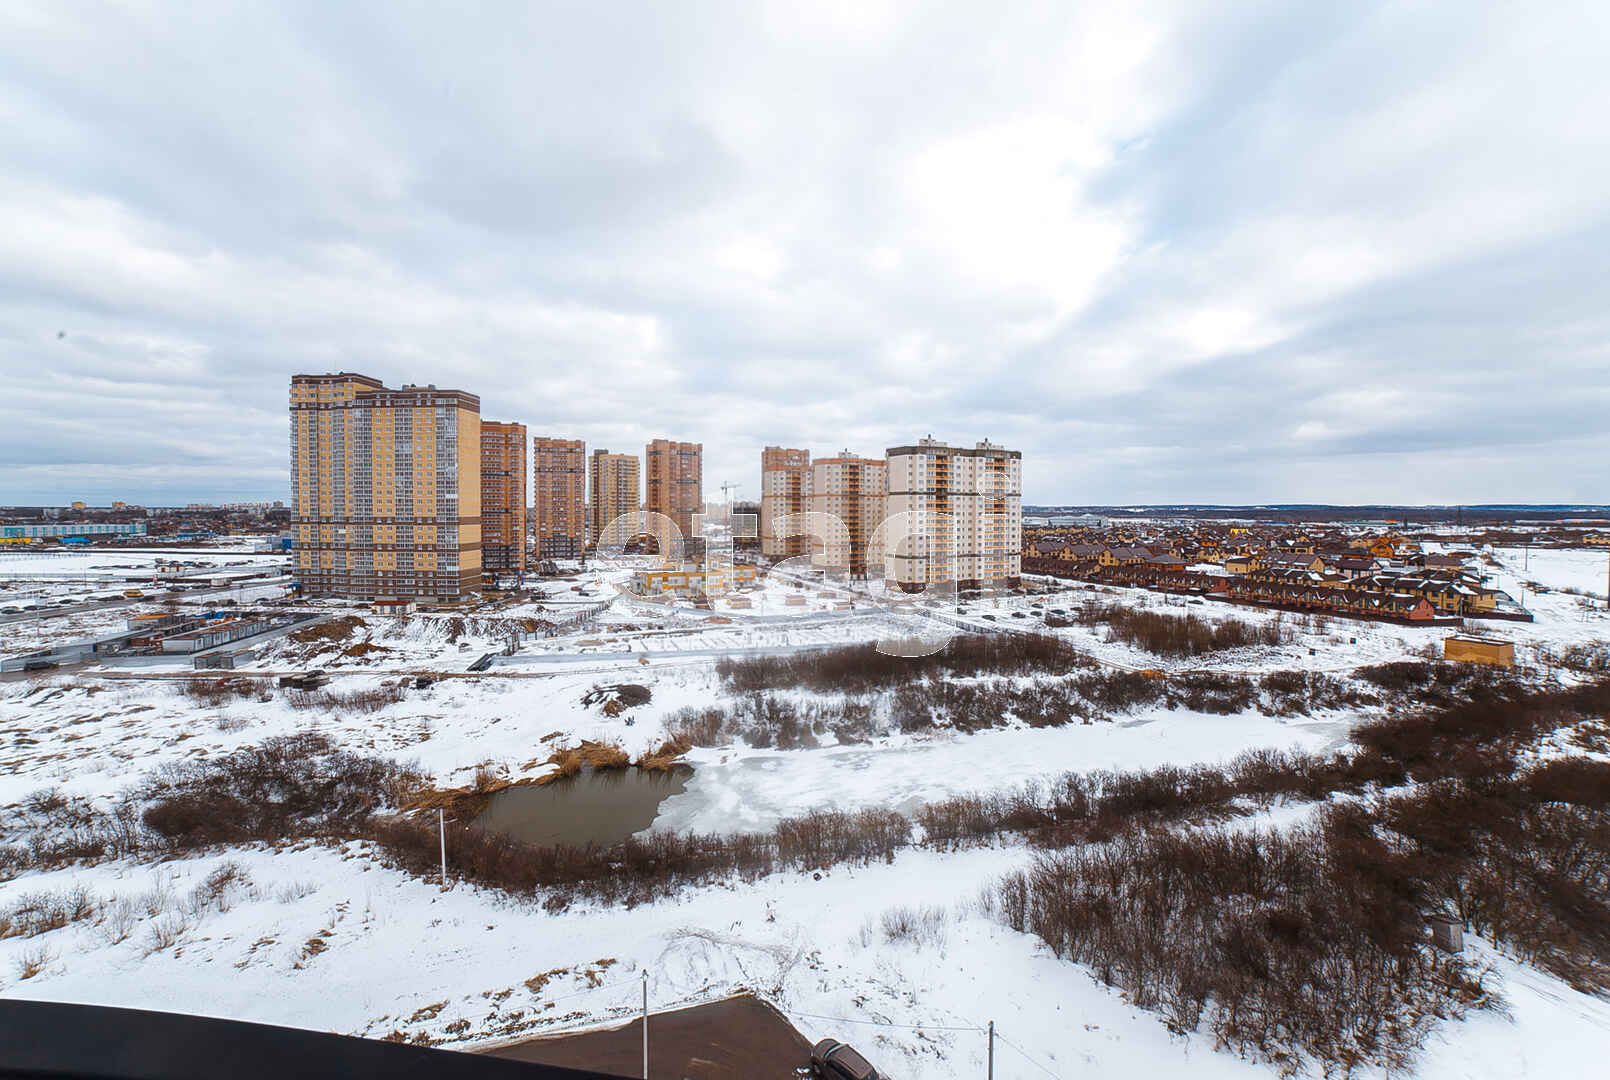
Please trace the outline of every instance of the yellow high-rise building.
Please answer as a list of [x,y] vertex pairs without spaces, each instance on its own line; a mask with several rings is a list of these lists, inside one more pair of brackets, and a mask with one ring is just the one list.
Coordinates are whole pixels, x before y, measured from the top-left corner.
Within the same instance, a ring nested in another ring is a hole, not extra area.
[[362,599],[405,598],[428,603],[457,603],[476,595],[481,583],[481,426],[479,397],[462,391],[415,385],[389,390],[376,378],[346,373],[293,376],[290,387],[291,455],[295,576],[304,595]]
[[1021,576],[1021,453],[981,440],[974,448],[954,447],[928,436],[911,445],[890,448],[886,451],[888,494],[885,514],[899,523],[886,550],[887,578],[904,590],[917,593],[942,583],[954,583],[954,588],[1015,587]]
[[861,457],[844,449],[837,457],[815,459],[811,464],[810,508],[835,524],[815,535],[810,543],[812,567],[859,580],[868,578],[870,569],[883,566],[881,545],[875,543],[878,530],[884,519],[888,469],[884,460]]

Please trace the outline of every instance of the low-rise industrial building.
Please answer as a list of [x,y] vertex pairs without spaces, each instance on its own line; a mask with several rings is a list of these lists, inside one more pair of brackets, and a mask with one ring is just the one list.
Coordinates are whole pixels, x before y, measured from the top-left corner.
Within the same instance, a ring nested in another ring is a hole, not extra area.
[[1492,666],[1509,667],[1514,666],[1514,649],[1511,641],[1501,639],[1469,636],[1455,636],[1444,639],[1444,660],[1483,664]]
[[0,540],[13,542],[43,540],[84,539],[117,536],[144,536],[147,532],[146,523],[76,523],[54,524],[0,524]]

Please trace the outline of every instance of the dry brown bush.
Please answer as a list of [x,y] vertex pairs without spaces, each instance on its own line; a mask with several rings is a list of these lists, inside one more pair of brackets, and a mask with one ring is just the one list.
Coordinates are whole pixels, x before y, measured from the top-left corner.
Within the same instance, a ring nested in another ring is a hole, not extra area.
[[1104,604],[1092,602],[1074,610],[1074,616],[1082,625],[1106,625],[1109,640],[1120,642],[1160,656],[1183,657],[1257,645],[1273,646],[1293,641],[1293,634],[1278,621],[1251,623],[1232,618],[1211,622],[1190,614],[1178,615],[1138,609],[1119,604]]
[[387,761],[338,750],[326,737],[311,732],[268,739],[263,744],[205,761],[189,761],[161,768],[136,791],[136,797],[147,806],[141,818],[146,826],[171,848],[181,850],[243,840],[276,840],[308,835],[348,836],[358,831],[372,813],[386,805],[389,794],[423,785],[418,773]]
[[978,635],[959,635],[940,651],[923,657],[891,656],[878,651],[874,645],[857,645],[777,656],[737,658],[725,657],[717,662],[717,672],[730,689],[748,693],[791,688],[853,694],[900,686],[922,678],[998,675],[1062,674],[1091,666],[1091,661],[1071,645],[1051,635]]
[[184,679],[179,686],[179,692],[189,699],[209,708],[218,708],[238,699],[258,699],[270,693],[270,684],[264,679],[239,676]]
[[346,691],[320,690],[289,690],[286,694],[286,701],[293,709],[344,712],[372,713],[403,700],[407,696],[404,686],[393,684]]

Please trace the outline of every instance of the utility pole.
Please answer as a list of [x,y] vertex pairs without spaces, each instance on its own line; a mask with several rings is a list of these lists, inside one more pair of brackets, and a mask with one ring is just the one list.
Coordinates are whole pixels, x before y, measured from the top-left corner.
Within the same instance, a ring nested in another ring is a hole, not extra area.
[[987,1067],[987,1080],[993,1080],[994,1074],[994,1056],[995,1026],[993,1020],[988,1022]]
[[443,889],[447,889],[447,869],[445,839],[445,812],[444,808],[439,808],[439,826],[441,869],[441,884]]
[[649,1074],[648,1023],[649,1019],[648,1006],[648,992],[647,971],[645,967],[642,971],[642,1012],[643,1056],[642,1076],[644,1080],[648,1080]]

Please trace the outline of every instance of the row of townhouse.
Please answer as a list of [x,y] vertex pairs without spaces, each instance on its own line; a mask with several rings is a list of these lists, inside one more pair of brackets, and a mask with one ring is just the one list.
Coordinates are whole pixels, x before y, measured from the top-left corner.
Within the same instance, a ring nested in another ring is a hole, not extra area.
[[1262,550],[1224,555],[1219,561],[1228,577],[1190,572],[1188,558],[1155,544],[1072,542],[1062,537],[1041,537],[1028,542],[1023,563],[1025,571],[1105,583],[1226,597],[1236,601],[1362,617],[1420,621],[1430,618],[1529,618],[1505,592],[1486,586],[1461,556],[1407,553],[1395,560],[1371,553],[1370,544],[1296,544],[1312,551]]
[[1484,585],[1468,572],[1432,571],[1406,567],[1378,568],[1351,578],[1311,566],[1265,569],[1233,577],[1232,581],[1267,585],[1274,587],[1336,591],[1346,590],[1378,596],[1406,595],[1425,600],[1436,615],[1486,617],[1515,612],[1508,617],[1518,617],[1519,610],[1507,593]]
[[1264,576],[1242,576],[1226,580],[1229,599],[1243,603],[1363,618],[1422,623],[1432,623],[1439,613],[1425,598],[1408,593],[1380,592],[1343,586],[1337,587]]

